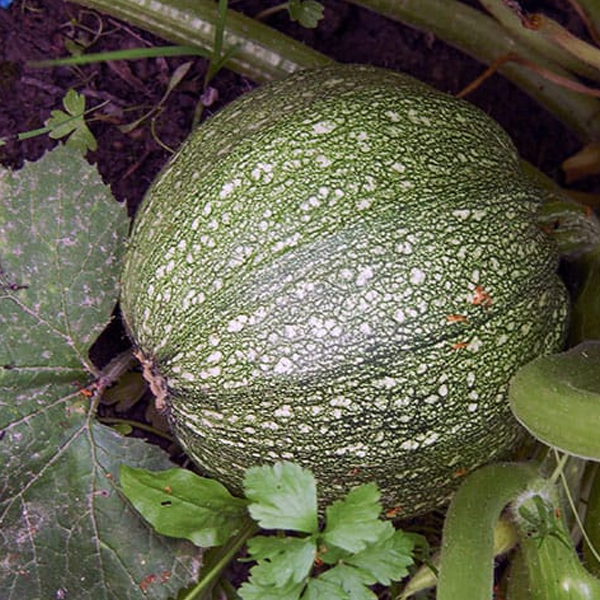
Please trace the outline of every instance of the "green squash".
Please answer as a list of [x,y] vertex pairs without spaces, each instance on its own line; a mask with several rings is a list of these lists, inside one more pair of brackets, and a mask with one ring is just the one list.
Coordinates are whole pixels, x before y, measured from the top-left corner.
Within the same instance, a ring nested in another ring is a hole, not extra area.
[[160,405],[166,407],[177,437],[199,468],[237,491],[246,467],[286,459],[313,469],[325,500],[335,498],[359,482],[376,481],[387,508],[406,516],[438,506],[448,498],[464,472],[508,453],[522,435],[507,402],[507,383],[521,364],[561,346],[568,310],[565,290],[557,275],[557,251],[536,220],[540,192],[522,172],[514,147],[503,130],[479,110],[404,75],[368,66],[335,66],[300,73],[241,97],[194,132],[153,184],[135,221],[123,277],[122,308],[124,319]]

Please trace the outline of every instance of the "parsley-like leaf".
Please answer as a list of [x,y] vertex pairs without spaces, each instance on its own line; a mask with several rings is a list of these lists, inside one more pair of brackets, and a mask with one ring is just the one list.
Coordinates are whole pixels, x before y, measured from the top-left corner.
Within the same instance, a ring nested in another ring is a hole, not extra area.
[[394,531],[393,525],[388,521],[380,521],[379,516],[382,508],[379,501],[380,494],[375,484],[365,484],[351,490],[344,499],[335,502],[326,509],[327,524],[322,537],[330,555],[325,554],[323,559],[330,563],[333,550],[331,545],[351,553],[359,552],[365,549],[368,545],[391,536]]
[[[244,583],[238,591],[239,596],[244,600],[299,600],[301,594],[305,586],[305,583],[295,584],[290,584],[283,588],[272,586],[263,586],[255,582],[251,576],[249,582]],[[340,600],[336,598],[335,600]]]
[[341,563],[322,574],[319,579],[339,586],[347,595],[350,600],[377,600],[377,595],[368,588],[367,586],[377,583],[376,578],[365,572],[352,566]]
[[322,577],[311,579],[308,584],[306,590],[302,596],[302,600],[353,600],[351,596],[342,588],[340,584],[334,581],[329,581]]
[[290,0],[288,4],[288,10],[291,20],[299,23],[306,28],[316,28],[319,21],[324,17],[324,8],[322,4],[315,0]]
[[296,584],[303,583],[310,574],[313,566],[316,554],[316,544],[312,537],[300,538],[284,537],[284,538],[257,536],[248,541],[248,550],[250,558],[258,563],[251,570],[252,582],[263,587],[273,586],[284,588],[290,584]]
[[380,584],[389,585],[393,581],[399,581],[408,574],[407,567],[413,563],[412,555],[414,544],[413,540],[401,530],[395,530],[391,536],[385,539],[367,546],[364,550],[345,559],[346,564],[352,565],[369,574]]
[[50,118],[44,123],[50,129],[49,136],[54,139],[58,139],[69,136],[65,142],[67,146],[75,149],[85,154],[88,149],[93,151],[97,149],[97,141],[87,126],[84,119],[85,109],[85,97],[72,89],[70,88],[63,99],[63,105],[66,111],[60,110],[52,110]]
[[313,474],[293,463],[287,462],[279,462],[271,466],[254,467],[247,470],[244,483],[246,497],[250,500],[249,511],[252,517],[265,529],[281,529],[307,533],[315,533],[318,529],[316,485]]

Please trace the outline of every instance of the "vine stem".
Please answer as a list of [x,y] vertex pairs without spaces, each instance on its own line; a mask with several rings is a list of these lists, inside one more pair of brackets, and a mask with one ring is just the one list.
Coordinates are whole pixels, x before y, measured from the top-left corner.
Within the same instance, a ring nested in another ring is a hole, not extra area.
[[[223,52],[225,56],[233,47],[236,51],[229,56],[225,66],[259,83],[279,79],[296,70],[328,64],[332,59],[280,33],[264,24],[229,8],[226,15],[223,39]],[[92,8],[126,21],[174,43],[202,48],[212,55],[216,32],[220,22],[218,6],[213,0],[195,0],[191,2],[184,0],[74,0],[79,4]]]
[[534,481],[539,480],[538,470],[532,465],[524,463],[499,463],[485,466],[473,472],[463,483],[454,496],[444,523],[437,596],[438,600],[479,599],[492,598],[494,549],[493,534],[495,526],[504,507],[522,492]]
[[119,417],[97,417],[97,420],[102,423],[108,425],[126,425],[151,433],[160,437],[171,443],[175,442],[175,439],[171,436],[160,430],[150,425],[141,422]]
[[[478,60],[488,65],[508,54],[520,55],[563,78],[578,81],[569,70],[563,68],[535,47],[516,38],[495,19],[481,11],[455,0],[361,0],[349,0],[350,2],[421,30],[430,32],[442,40]],[[582,95],[576,91],[551,83],[540,74],[513,61],[502,64],[499,71],[535,99],[564,123],[583,141],[600,140],[600,102],[596,99]]]
[[201,600],[203,594],[211,589],[226,568],[246,543],[259,529],[257,524],[249,518],[246,524],[235,537],[224,546],[216,548],[210,552],[213,553],[206,565],[207,571],[196,584],[180,597],[179,600]]
[[289,8],[289,2],[284,2],[279,4],[278,4],[262,10],[254,16],[254,19],[261,21],[265,21],[273,15],[286,10]]
[[[571,71],[547,55],[548,43],[541,41],[541,36],[518,37],[497,20],[481,11],[456,0],[349,0],[350,2],[392,19],[434,34],[447,43],[488,65],[510,53],[520,55],[562,78],[578,81]],[[229,9],[227,13],[223,44],[225,54],[235,47],[235,52],[228,56],[225,66],[259,83],[281,78],[295,70],[329,64],[332,59],[253,19]],[[127,21],[174,43],[193,46],[212,52],[219,20],[218,5],[211,0],[197,0],[193,3],[182,0],[74,0],[78,3]],[[533,71],[514,61],[506,61],[499,70],[552,113],[584,141],[600,140],[600,101],[551,82],[538,72]],[[553,49],[552,56],[567,60],[559,47]],[[586,2],[580,1],[583,9],[589,8]]]
[[[527,16],[515,13],[514,9],[509,7],[506,3],[495,0],[478,0],[485,9],[508,33],[522,44],[567,70],[581,75],[592,80],[600,81],[600,71],[592,67],[575,54],[562,47],[546,35],[543,23],[548,24],[549,19],[539,14]],[[559,26],[553,22],[554,28]]]

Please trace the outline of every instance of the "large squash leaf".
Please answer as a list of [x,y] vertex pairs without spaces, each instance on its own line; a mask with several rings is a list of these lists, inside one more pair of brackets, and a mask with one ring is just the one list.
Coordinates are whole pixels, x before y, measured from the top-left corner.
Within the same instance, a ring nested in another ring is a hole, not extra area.
[[168,598],[195,578],[199,562],[198,550],[187,543],[156,536],[137,516],[118,489],[118,467],[123,464],[161,470],[170,466],[165,454],[141,441],[125,438],[94,421],[93,400],[81,394],[80,388],[98,376],[88,357],[88,348],[109,320],[116,299],[120,257],[128,224],[124,211],[114,201],[95,170],[79,154],[61,147],[18,172],[0,170],[0,589],[5,600],[71,598],[78,600]]

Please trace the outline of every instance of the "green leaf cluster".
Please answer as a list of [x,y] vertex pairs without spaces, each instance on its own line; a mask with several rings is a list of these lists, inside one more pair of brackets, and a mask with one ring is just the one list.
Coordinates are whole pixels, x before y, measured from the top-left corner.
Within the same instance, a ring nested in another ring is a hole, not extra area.
[[[324,527],[320,529],[317,508],[316,483],[311,473],[292,463],[278,463],[272,466],[256,467],[248,470],[245,480],[246,494],[250,502],[248,511],[263,529],[283,529],[289,533],[286,537],[259,535],[249,541],[248,550],[250,559],[256,562],[250,572],[250,580],[240,588],[239,593],[243,600],[266,600],[274,598],[289,600],[327,598],[343,600],[375,600],[377,596],[367,587],[377,583],[388,585],[407,576],[407,568],[412,562],[413,542],[406,534],[395,529],[391,522],[379,519],[382,511],[379,492],[375,484],[365,484],[351,490],[344,499],[335,502],[327,507]],[[315,576],[315,563],[321,572]]]
[[345,497],[326,508],[324,526],[319,523],[316,481],[311,472],[293,463],[280,462],[270,466],[253,467],[247,471],[244,483],[246,499],[234,498],[221,484],[181,469],[173,469],[156,473],[125,466],[121,468],[120,479],[123,491],[135,507],[159,532],[169,536],[187,539],[200,546],[207,547],[238,543],[234,538],[244,531],[252,532],[257,528],[247,526],[254,521],[266,532],[247,540],[248,560],[254,562],[249,579],[238,591],[242,600],[314,600],[318,598],[330,598],[334,600],[376,600],[377,596],[368,587],[377,584],[388,585],[407,576],[407,567],[412,564],[413,540],[403,532],[395,529],[391,522],[379,519],[382,511],[379,491],[373,483],[354,488]]

